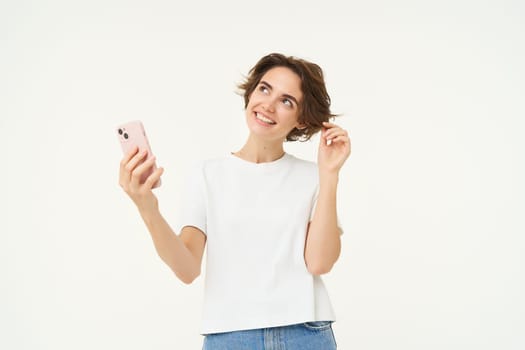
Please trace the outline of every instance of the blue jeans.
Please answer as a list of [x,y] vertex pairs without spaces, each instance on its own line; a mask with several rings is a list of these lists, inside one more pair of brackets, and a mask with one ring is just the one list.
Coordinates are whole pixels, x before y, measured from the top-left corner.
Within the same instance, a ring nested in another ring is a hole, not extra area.
[[204,342],[202,350],[334,350],[337,348],[335,339],[331,325],[333,321],[315,321],[285,326],[218,333],[205,335]]

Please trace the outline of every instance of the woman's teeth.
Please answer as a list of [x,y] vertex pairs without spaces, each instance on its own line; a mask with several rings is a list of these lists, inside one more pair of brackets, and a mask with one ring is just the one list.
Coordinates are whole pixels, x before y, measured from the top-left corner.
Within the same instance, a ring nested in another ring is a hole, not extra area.
[[262,121],[268,124],[276,124],[276,123],[260,114],[256,112],[255,115],[255,116],[257,119]]

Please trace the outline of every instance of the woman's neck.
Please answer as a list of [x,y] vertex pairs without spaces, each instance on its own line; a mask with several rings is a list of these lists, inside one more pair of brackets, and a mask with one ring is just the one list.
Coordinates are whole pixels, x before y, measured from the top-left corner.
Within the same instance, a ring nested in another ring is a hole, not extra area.
[[284,156],[283,143],[281,142],[276,142],[272,143],[268,142],[258,142],[250,137],[243,147],[238,151],[233,154],[243,159],[254,163],[258,163],[271,162],[279,159]]

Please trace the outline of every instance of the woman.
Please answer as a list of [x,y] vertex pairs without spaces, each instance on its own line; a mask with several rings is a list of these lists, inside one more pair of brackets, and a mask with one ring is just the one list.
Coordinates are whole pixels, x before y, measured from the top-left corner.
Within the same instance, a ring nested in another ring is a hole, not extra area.
[[[207,243],[205,294],[201,334],[205,336],[203,349],[288,349],[336,349],[331,324],[336,318],[320,275],[330,271],[340,254],[340,229],[337,218],[336,197],[339,171],[350,154],[350,141],[347,131],[327,121],[332,116],[321,67],[304,60],[277,54],[264,56],[251,70],[246,80],[239,86],[244,94],[246,122],[249,129],[248,139],[241,149],[226,156],[201,162],[191,173],[183,203],[180,235],[175,234],[160,214],[157,199],[150,189],[162,174],[163,168],[157,168],[142,185],[138,180],[154,163],[154,158],[144,162],[145,153],[134,150],[122,159],[120,167],[120,184],[135,203],[152,237],[158,254],[183,282],[190,284],[200,273],[204,248]],[[297,158],[283,151],[284,141],[306,140],[321,130],[317,164]]]

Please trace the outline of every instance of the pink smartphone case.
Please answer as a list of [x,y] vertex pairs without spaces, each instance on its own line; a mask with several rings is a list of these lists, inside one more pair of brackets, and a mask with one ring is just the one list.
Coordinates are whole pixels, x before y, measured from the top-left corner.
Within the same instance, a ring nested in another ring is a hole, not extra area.
[[[132,121],[121,125],[116,128],[117,136],[120,142],[122,150],[125,155],[127,154],[132,150],[134,146],[138,146],[139,152],[146,149],[148,153],[145,161],[153,156],[143,125],[140,121]],[[150,174],[157,168],[155,164],[150,170],[145,172],[142,176],[140,182],[144,183]],[[162,184],[160,179],[154,184],[153,188],[159,187]]]

